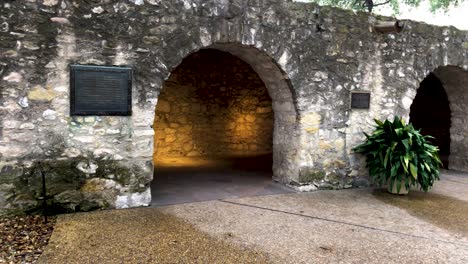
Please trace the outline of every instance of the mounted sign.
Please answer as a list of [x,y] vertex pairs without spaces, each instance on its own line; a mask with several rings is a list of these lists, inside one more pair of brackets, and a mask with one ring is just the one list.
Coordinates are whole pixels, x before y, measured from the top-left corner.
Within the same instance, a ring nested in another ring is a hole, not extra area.
[[123,67],[96,66],[82,65],[70,65],[70,115],[110,115],[127,116],[131,115],[131,98],[132,76],[132,69]]
[[370,93],[368,92],[352,92],[351,95],[351,108],[356,109],[369,109],[370,103]]

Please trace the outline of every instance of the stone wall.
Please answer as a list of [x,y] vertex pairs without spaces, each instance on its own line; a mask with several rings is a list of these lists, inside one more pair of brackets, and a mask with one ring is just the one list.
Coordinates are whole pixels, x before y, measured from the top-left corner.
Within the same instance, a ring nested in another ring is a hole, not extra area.
[[[153,176],[153,124],[159,93],[173,70],[190,54],[204,48],[218,49],[232,54],[249,64],[262,80],[271,98],[274,115],[273,144],[273,179],[284,183],[309,185],[308,189],[359,186],[367,183],[363,159],[350,150],[363,140],[362,131],[371,131],[374,117],[382,119],[400,115],[408,119],[410,106],[421,81],[432,71],[448,64],[465,74],[468,67],[468,32],[449,27],[437,27],[406,20],[404,30],[397,34],[378,34],[371,29],[374,21],[391,19],[305,3],[296,3],[274,0],[257,1],[139,0],[118,1],[96,0],[22,0],[1,2],[0,7],[0,203],[1,212],[35,211],[39,204],[38,160],[43,162],[47,175],[49,203],[59,210],[71,211],[98,208],[121,208],[149,204],[151,196],[149,187]],[[131,117],[100,116],[74,117],[69,114],[69,64],[118,65],[133,67],[134,71],[132,106],[133,113]],[[452,112],[461,109],[452,121],[452,142],[458,142],[449,160],[454,169],[467,170],[467,143],[466,101],[457,100],[466,94],[466,88],[448,78],[439,77],[446,87]],[[349,103],[351,91],[371,91],[371,104],[368,110],[351,109]]]
[[249,65],[243,61],[228,53],[213,49],[205,49],[188,56],[171,74],[164,84],[159,96],[154,124],[155,134],[155,159],[167,157],[208,156],[259,155],[257,154],[272,153],[273,111],[267,89],[262,81]]

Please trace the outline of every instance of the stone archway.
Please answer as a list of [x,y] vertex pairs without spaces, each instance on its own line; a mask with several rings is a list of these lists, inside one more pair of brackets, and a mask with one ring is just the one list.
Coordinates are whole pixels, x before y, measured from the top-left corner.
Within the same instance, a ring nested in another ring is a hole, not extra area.
[[[237,43],[217,43],[195,50],[179,60],[171,67],[167,69],[171,71],[177,67],[182,61],[186,57],[202,49],[213,49],[229,53],[237,57],[248,64],[258,75],[265,85],[272,103],[272,107],[274,114],[273,137],[272,143],[273,161],[273,180],[281,182],[288,183],[292,174],[297,176],[298,166],[295,161],[297,148],[294,147],[299,143],[295,139],[297,133],[296,128],[296,123],[298,118],[297,111],[295,107],[295,99],[293,95],[293,90],[287,75],[271,57],[262,51],[252,46],[244,45]],[[165,80],[169,78],[169,73]]]
[[[466,101],[468,97],[468,71],[456,66],[442,66],[429,73],[421,84],[421,90],[417,90],[411,107],[410,118],[414,120],[414,108],[418,106],[419,102],[428,89],[427,82],[431,82],[437,87],[433,89],[439,90],[432,93],[438,98],[433,98],[431,105],[426,106],[426,111],[420,114],[430,115],[435,113],[442,115],[442,123],[437,126],[425,130],[417,120],[415,126],[423,129],[423,133],[429,134],[436,137],[435,144],[439,145],[441,157],[444,162],[444,167],[455,170],[468,171],[468,158],[466,154],[468,151],[468,117],[466,114],[468,111],[468,105]],[[438,121],[434,118],[428,119],[426,123],[434,122],[431,125]],[[440,112],[437,110],[443,108]],[[443,120],[448,118],[451,120]]]
[[431,72],[421,83],[410,109],[410,117],[409,122],[411,122],[415,128],[420,130],[423,135],[429,135],[433,137],[430,140],[432,144],[436,145],[439,149],[440,158],[443,163],[443,167],[448,168],[448,159],[450,152],[450,138],[451,112],[447,95],[443,86],[439,79]]
[[296,111],[293,106],[293,99],[286,76],[270,58],[254,48],[231,44],[217,44],[195,51],[184,58],[171,72],[170,76],[166,79],[158,96],[153,127],[155,135],[154,140],[154,151],[155,177],[152,184],[153,202],[157,204],[168,204],[182,202],[227,198],[231,195],[240,196],[280,193],[286,190],[271,185],[271,179],[287,182],[288,170],[294,169],[295,164],[290,154],[293,150],[291,143],[293,139]]

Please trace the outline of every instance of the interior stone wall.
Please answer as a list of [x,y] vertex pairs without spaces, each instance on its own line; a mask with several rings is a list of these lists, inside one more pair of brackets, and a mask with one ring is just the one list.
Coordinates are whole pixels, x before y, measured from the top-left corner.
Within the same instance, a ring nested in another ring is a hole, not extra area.
[[155,159],[166,157],[207,156],[257,155],[272,152],[273,118],[272,102],[264,83],[253,69],[245,62],[229,53],[213,49],[203,49],[186,57],[165,82],[158,98],[154,123],[155,137],[154,147]]

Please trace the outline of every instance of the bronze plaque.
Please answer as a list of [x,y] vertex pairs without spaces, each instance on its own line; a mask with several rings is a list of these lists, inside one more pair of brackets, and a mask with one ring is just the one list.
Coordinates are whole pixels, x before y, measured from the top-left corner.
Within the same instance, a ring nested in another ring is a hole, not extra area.
[[124,67],[96,66],[84,65],[70,65],[70,115],[97,115],[101,116],[112,115],[127,116],[131,115],[131,99],[132,77],[132,69]]
[[352,92],[351,95],[351,108],[358,109],[369,109],[370,103],[370,93],[366,92]]

